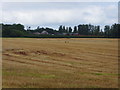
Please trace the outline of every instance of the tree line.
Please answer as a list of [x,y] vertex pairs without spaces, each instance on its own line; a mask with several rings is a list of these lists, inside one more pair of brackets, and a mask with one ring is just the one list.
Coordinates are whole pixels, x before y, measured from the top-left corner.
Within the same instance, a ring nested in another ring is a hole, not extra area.
[[50,37],[52,35],[53,38],[53,35],[58,36],[64,36],[62,37],[68,36],[77,35],[78,37],[82,36],[86,36],[86,37],[90,36],[101,37],[118,37],[120,36],[119,34],[120,28],[120,24],[116,24],[116,23],[114,24],[110,26],[111,25],[106,25],[104,26],[104,30],[101,29],[99,25],[95,26],[97,25],[85,24],[81,24],[77,26],[75,26],[72,28],[73,27],[68,27],[61,25],[59,26],[58,30],[57,30],[50,28],[46,27],[46,28],[41,27],[40,29],[39,25],[36,29],[31,29],[31,27],[29,27],[26,29],[25,30],[25,26],[21,24],[1,24],[0,26],[2,26],[2,37],[40,37],[43,35],[36,35],[32,33],[38,32],[41,33],[43,31],[47,31],[49,34]]

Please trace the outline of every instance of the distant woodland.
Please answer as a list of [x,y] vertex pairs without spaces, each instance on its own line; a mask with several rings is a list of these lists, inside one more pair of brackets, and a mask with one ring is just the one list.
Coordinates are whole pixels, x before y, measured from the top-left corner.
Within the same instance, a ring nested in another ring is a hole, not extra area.
[[46,28],[42,27],[39,27],[39,26],[35,29],[31,29],[30,25],[26,30],[25,27],[25,26],[21,24],[1,24],[2,30],[2,37],[26,37],[35,38],[33,37],[38,38],[72,38],[87,37],[99,37],[112,38],[116,38],[120,37],[118,30],[119,32],[120,30],[120,24],[116,24],[116,23],[110,26],[111,25],[105,25],[104,29],[102,30],[99,25],[97,26],[89,24],[82,24],[75,26],[72,28],[73,27],[68,27],[61,25],[59,26],[57,30],[47,27]]

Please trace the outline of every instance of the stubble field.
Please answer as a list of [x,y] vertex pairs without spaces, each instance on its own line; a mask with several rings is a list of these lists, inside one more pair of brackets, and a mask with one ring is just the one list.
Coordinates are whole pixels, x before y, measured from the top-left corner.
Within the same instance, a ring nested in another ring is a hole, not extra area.
[[117,88],[118,86],[118,41],[117,39],[89,38],[84,38],[58,39],[48,39],[28,38],[3,38],[2,44],[3,42],[2,61],[2,87],[5,88]]

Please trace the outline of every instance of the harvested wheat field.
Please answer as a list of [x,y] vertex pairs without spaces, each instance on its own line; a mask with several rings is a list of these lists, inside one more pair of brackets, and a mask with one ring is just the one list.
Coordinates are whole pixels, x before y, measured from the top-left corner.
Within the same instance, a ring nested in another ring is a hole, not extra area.
[[2,76],[3,81],[2,82],[3,88],[118,88],[118,40],[116,39],[90,38],[79,38],[61,39],[63,38],[53,39],[27,38],[3,38],[3,63],[2,72],[3,78]]

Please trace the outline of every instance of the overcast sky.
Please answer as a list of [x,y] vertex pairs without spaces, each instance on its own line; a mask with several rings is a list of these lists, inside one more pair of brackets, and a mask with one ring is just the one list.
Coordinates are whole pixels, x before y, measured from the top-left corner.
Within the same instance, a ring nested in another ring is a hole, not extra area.
[[44,27],[49,27],[57,29],[60,25],[70,26],[74,27],[73,26],[81,24],[91,24],[104,26],[105,25],[110,25],[118,22],[118,3],[116,2],[96,2],[91,3],[91,2],[54,2],[17,2],[6,2],[2,3],[2,22],[5,23],[9,24],[18,23],[25,25],[25,27],[30,26],[33,28],[36,28],[37,26]]

